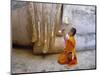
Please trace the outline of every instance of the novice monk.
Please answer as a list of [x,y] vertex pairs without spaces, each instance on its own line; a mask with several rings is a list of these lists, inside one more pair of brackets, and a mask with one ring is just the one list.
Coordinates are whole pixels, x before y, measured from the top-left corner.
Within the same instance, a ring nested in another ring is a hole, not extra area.
[[[65,48],[63,53],[61,53],[60,57],[59,55],[58,63],[63,64],[68,64],[68,66],[76,65],[77,63],[76,51],[75,47],[76,49],[76,41],[74,37],[76,33],[76,29],[75,28],[71,28],[70,32],[67,34],[64,33],[65,44]],[[63,31],[64,31],[64,30],[63,29]]]

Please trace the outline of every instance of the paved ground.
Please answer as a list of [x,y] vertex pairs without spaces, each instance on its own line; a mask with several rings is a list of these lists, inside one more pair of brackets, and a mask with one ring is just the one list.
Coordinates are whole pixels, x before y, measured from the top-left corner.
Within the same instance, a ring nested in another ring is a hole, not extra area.
[[90,50],[78,52],[78,59],[79,61],[78,60],[79,64],[75,67],[73,68],[69,68],[65,65],[61,65],[57,63],[57,59],[59,54],[50,54],[45,56],[37,55],[33,55],[32,50],[30,49],[23,49],[13,48],[12,53],[12,73],[21,73],[36,72],[41,72],[50,71],[54,71],[69,70],[84,69],[91,69],[95,68],[95,50]]

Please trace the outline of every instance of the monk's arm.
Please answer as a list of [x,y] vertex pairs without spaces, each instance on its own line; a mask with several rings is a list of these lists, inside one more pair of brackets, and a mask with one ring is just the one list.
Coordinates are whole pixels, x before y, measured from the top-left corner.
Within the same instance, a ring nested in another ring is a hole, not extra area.
[[63,35],[65,41],[66,39],[66,33],[64,31]]
[[71,46],[72,46],[74,49],[76,45],[75,41],[74,43],[72,39],[68,39],[68,41],[69,41]]
[[66,33],[64,29],[62,32],[64,40],[66,40]]

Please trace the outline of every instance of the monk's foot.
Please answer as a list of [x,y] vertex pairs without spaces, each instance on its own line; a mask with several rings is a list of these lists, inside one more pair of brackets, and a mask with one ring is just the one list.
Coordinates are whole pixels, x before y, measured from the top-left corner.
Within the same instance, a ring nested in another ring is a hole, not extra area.
[[71,69],[71,67],[67,65],[65,66],[67,69]]
[[77,65],[68,65],[67,63],[66,67],[69,69],[75,68]]

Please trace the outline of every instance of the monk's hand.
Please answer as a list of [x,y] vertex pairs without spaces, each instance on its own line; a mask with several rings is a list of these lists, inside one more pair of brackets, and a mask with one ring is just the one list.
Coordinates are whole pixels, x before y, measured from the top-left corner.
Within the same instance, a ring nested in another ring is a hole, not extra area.
[[65,33],[65,29],[62,29],[62,34],[64,34]]
[[66,29],[62,29],[62,32],[66,31],[64,30]]

